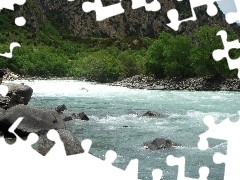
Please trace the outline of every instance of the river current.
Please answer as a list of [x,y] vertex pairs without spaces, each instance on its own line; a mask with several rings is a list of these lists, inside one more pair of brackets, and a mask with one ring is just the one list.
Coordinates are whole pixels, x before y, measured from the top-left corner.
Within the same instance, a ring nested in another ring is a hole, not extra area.
[[[206,166],[210,168],[209,180],[219,180],[223,179],[224,171],[224,164],[214,164],[212,156],[217,152],[226,153],[227,146],[227,142],[221,140],[209,139],[209,149],[205,151],[200,151],[197,145],[199,140],[198,136],[209,129],[203,122],[203,118],[208,115],[213,115],[217,124],[229,117],[234,122],[239,119],[238,111],[240,110],[240,96],[239,92],[201,92],[179,91],[161,91],[139,90],[130,89],[122,87],[116,87],[79,81],[49,81],[14,81],[17,83],[23,83],[32,87],[34,92],[31,100],[29,104],[40,107],[55,107],[61,104],[65,104],[68,109],[65,114],[78,113],[83,111],[89,116],[90,121],[86,122],[78,120],[67,122],[67,128],[81,141],[85,139],[91,139],[93,143],[90,152],[103,160],[106,152],[111,149],[117,152],[118,157],[114,165],[122,169],[126,168],[131,159],[139,159],[139,179],[152,179],[151,173],[154,169],[159,168],[163,170],[163,179],[169,180],[177,179],[178,166],[171,167],[166,164],[166,156],[173,155],[177,157],[185,156],[186,160],[185,173],[185,177],[195,178],[199,177],[198,171],[201,166]],[[143,147],[143,143],[159,137],[167,138],[184,145],[171,150],[153,151],[147,150]],[[155,118],[141,117],[141,115],[150,110],[166,115],[166,117],[161,119]],[[129,112],[135,112],[138,114],[129,114]]]

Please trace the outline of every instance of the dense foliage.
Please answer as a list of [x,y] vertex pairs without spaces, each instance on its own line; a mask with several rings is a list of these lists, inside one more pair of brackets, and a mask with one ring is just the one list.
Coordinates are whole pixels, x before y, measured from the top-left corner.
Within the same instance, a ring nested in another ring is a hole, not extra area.
[[[145,74],[152,75],[158,78],[169,77],[179,77],[183,78],[201,76],[211,75],[219,77],[236,77],[236,71],[230,71],[225,60],[217,62],[212,59],[212,50],[223,48],[221,38],[215,34],[222,28],[217,26],[206,26],[196,29],[192,37],[181,35],[172,35],[163,31],[157,39],[133,37],[123,38],[102,38],[78,37],[68,34],[61,34],[52,26],[46,22],[40,25],[39,32],[34,31],[27,27],[18,27],[8,22],[15,22],[9,14],[0,12],[0,53],[9,51],[9,44],[14,41],[20,42],[23,47],[14,49],[14,57],[11,59],[0,57],[0,64],[1,68],[9,68],[17,73],[24,75],[48,77],[51,76],[71,76],[91,79],[101,82],[109,82],[138,74]],[[231,57],[236,58],[240,55],[239,51],[231,51]],[[230,39],[236,39],[237,35],[233,32],[230,32]]]

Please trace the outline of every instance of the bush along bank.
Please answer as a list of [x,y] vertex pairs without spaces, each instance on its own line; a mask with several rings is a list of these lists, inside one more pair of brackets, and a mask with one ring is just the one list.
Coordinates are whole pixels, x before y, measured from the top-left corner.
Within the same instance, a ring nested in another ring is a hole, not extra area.
[[109,84],[109,85],[116,86],[120,86],[135,89],[157,90],[180,90],[199,91],[240,91],[240,80],[238,79],[217,78],[213,76],[204,77],[196,78],[172,78],[154,79],[156,78],[149,76],[137,75],[130,78],[126,78],[126,79]]

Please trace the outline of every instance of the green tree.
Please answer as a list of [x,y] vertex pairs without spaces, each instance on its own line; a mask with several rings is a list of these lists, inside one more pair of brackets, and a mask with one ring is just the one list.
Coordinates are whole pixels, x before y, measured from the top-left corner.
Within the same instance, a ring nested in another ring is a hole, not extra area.
[[158,78],[167,77],[165,76],[174,77],[188,77],[193,75],[193,73],[191,67],[191,63],[189,59],[192,46],[192,42],[190,38],[186,36],[180,35],[178,35],[174,36],[168,33],[164,32],[160,34],[159,38],[155,41],[153,43],[149,48],[147,56],[146,69],[147,74],[152,74]]
[[91,54],[82,59],[75,64],[78,68],[74,70],[78,71],[77,77],[78,76],[88,78],[102,83],[115,81],[119,78],[121,69],[120,66],[119,60],[115,58],[106,52],[107,51],[102,50]]
[[165,60],[164,64],[163,62],[164,71],[167,76],[174,77],[188,77],[193,76],[193,72],[191,68],[191,63],[189,59],[191,51],[192,46],[192,42],[190,38],[186,36],[181,35],[177,35],[170,38],[167,43],[164,47],[163,55]]
[[[216,35],[218,31],[222,29],[221,27],[217,26],[212,27],[208,26],[204,26],[194,31],[194,35],[195,45],[191,52],[191,56],[190,58],[192,62],[192,68],[194,68],[197,76],[207,76],[211,75],[216,77],[229,76],[229,69],[225,60],[220,61],[218,62],[214,60],[212,56],[212,52],[217,49],[223,49],[223,45],[221,39],[221,37]],[[229,36],[229,40],[238,37],[232,31]],[[237,54],[233,53],[233,57]]]
[[164,32],[162,32],[159,36],[157,40],[155,40],[149,48],[147,53],[145,67],[146,74],[150,75],[151,74],[158,78],[161,78],[165,76],[164,69],[163,65],[165,61],[164,50],[165,50],[165,46],[168,45],[168,41],[173,37],[171,34]]

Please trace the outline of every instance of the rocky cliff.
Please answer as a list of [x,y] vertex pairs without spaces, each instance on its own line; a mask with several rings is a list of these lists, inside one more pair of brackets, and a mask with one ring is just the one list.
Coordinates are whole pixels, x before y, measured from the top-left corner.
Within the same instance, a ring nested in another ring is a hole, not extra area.
[[[62,0],[28,0],[26,4],[18,10],[18,14],[25,15],[28,21],[28,26],[38,32],[41,22],[45,21],[49,22],[62,32],[67,32],[78,36],[107,37],[115,37],[138,36],[157,37],[161,31],[165,31],[175,33],[186,33],[191,35],[193,30],[198,27],[204,25],[219,25],[227,29],[238,29],[237,32],[240,32],[238,25],[233,25],[230,27],[226,22],[223,13],[219,10],[218,15],[210,18],[206,12],[206,6],[203,6],[196,9],[196,13],[199,19],[195,22],[188,22],[182,24],[178,32],[176,32],[166,26],[169,21],[167,15],[168,9],[177,8],[180,14],[180,20],[191,16],[191,10],[188,1],[179,2],[176,0],[159,0],[162,7],[160,11],[156,12],[146,12],[144,7],[136,10],[132,10],[130,0],[122,0],[122,5],[125,10],[124,14],[119,15],[112,17],[100,22],[96,21],[95,12],[85,13],[82,9],[82,3],[87,1],[79,0],[72,1]],[[114,1],[106,0],[102,1],[105,6],[114,3]],[[152,0],[148,0],[150,3]]]

